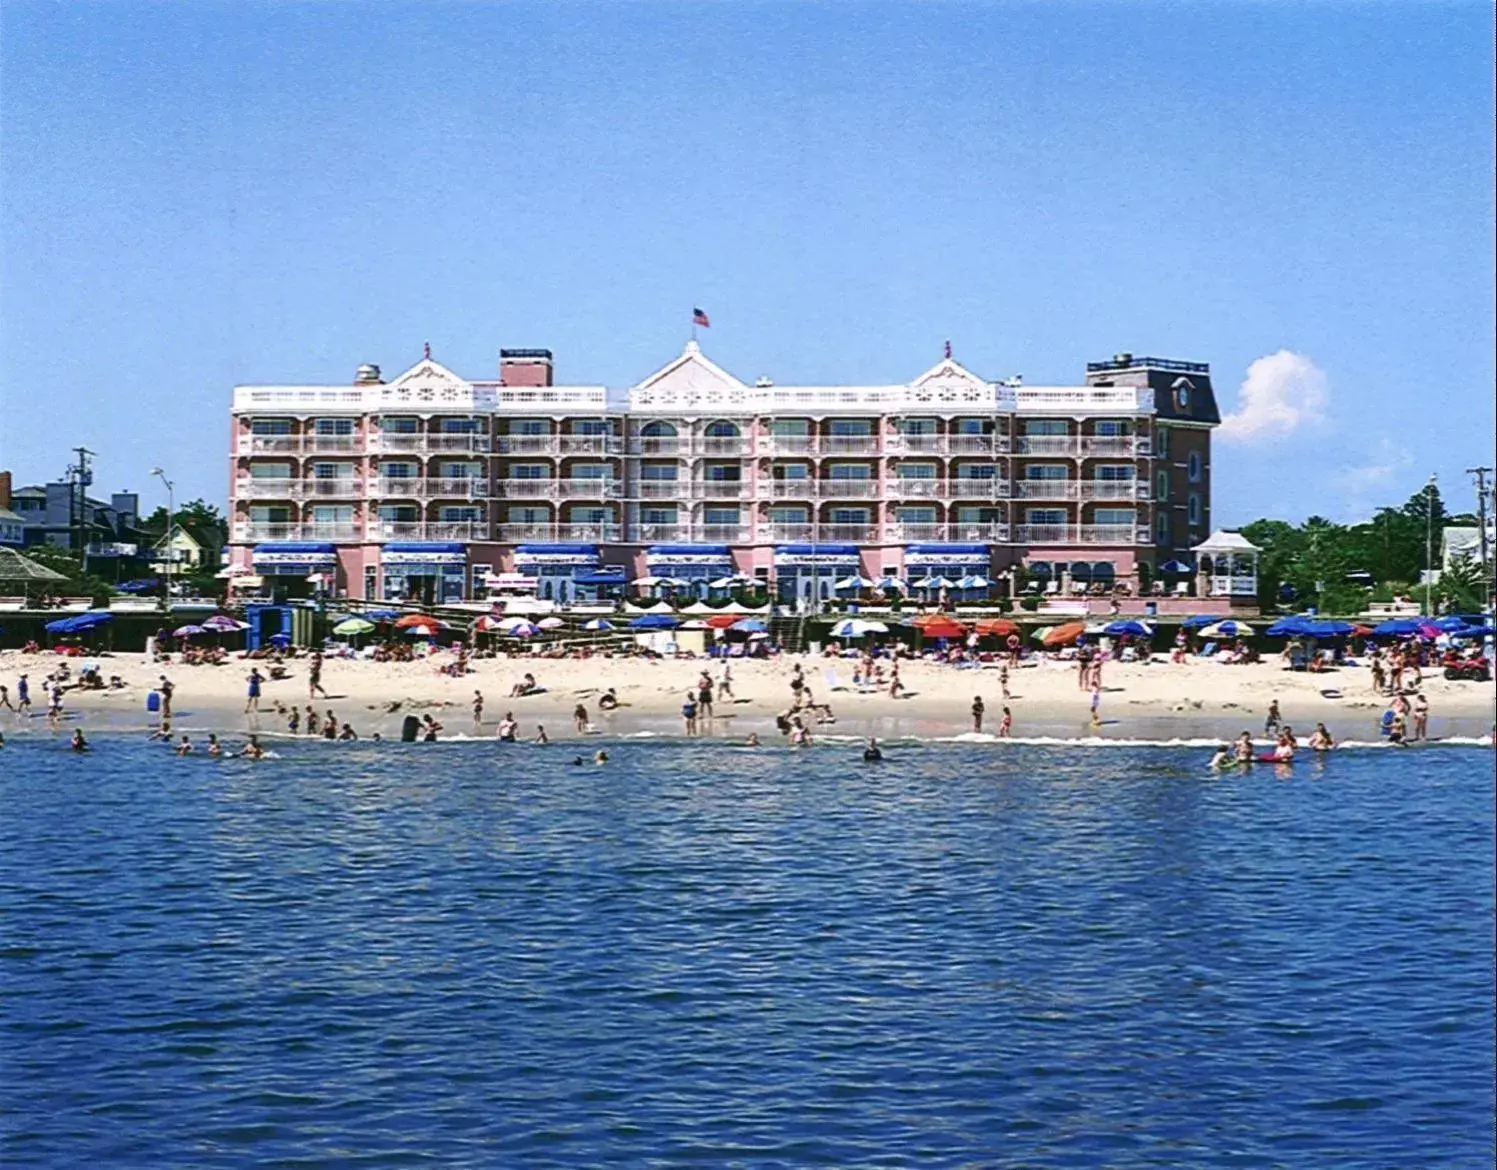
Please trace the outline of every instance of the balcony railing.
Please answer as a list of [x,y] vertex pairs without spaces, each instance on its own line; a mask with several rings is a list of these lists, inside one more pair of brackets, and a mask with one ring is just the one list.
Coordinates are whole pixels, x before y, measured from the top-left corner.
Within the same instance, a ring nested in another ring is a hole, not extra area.
[[589,499],[615,498],[624,494],[622,481],[605,477],[585,478],[554,479],[501,478],[493,481],[493,495],[502,498],[539,498],[558,499],[567,497]]
[[635,484],[634,495],[641,499],[682,499],[691,497],[694,489],[689,481],[677,480],[637,480]]
[[827,478],[816,480],[819,497],[825,499],[877,499],[880,493],[880,486],[878,480],[868,479],[843,479]]
[[487,434],[465,433],[433,433],[375,432],[369,437],[368,450],[377,453],[487,453],[491,447],[491,439]]
[[549,434],[545,435],[497,435],[493,437],[493,450],[500,454],[539,455],[615,455],[624,453],[624,442],[621,437],[609,435]]
[[299,454],[302,450],[302,435],[264,435],[242,434],[238,437],[237,454]]
[[1079,498],[1079,483],[1073,479],[1017,479],[1013,485],[1013,498],[1024,500],[1075,500]]
[[1130,436],[1082,436],[1080,440],[1080,453],[1084,456],[1124,456],[1131,457],[1137,453],[1138,441]]
[[413,477],[382,477],[375,481],[373,494],[381,498],[422,498],[441,497],[475,499],[487,498],[489,492],[489,480],[476,477],[449,477],[435,478]]
[[803,456],[817,453],[816,439],[809,435],[768,435],[759,437],[757,445],[758,454],[762,456]]
[[885,453],[892,455],[937,455],[942,456],[999,455],[1008,453],[1010,444],[1008,435],[988,434],[892,434],[885,438]]
[[488,522],[482,520],[460,521],[404,521],[374,520],[369,525],[370,538],[374,540],[488,540],[490,530]]
[[1013,529],[1016,543],[1032,545],[1076,545],[1080,544],[1117,545],[1149,544],[1149,530],[1132,525],[1020,524]]
[[697,498],[710,500],[733,499],[747,499],[750,494],[750,484],[742,480],[722,480],[704,479],[693,483],[693,493]]
[[1242,575],[1220,576],[1214,575],[1208,578],[1208,586],[1211,596],[1256,597],[1258,589],[1258,581],[1256,575]]
[[972,523],[951,522],[947,523],[904,523],[895,521],[886,526],[886,538],[895,542],[938,542],[1007,543],[1011,529],[1005,524],[976,522]]
[[1151,495],[1150,486],[1146,480],[1122,480],[1022,479],[1014,482],[1014,498],[1021,499],[1082,501],[1147,501]]
[[628,442],[628,453],[632,455],[649,456],[674,456],[689,453],[690,445],[688,440],[683,440],[677,437],[632,437]]
[[238,541],[310,540],[339,542],[358,541],[364,539],[364,527],[361,523],[293,522],[275,522],[239,521],[234,526],[234,539]]
[[1047,436],[1018,436],[1014,442],[1014,451],[1019,454],[1036,455],[1075,455],[1078,451],[1077,439],[1073,436]]
[[1080,480],[1080,500],[1090,500],[1149,501],[1152,496],[1151,486],[1147,480],[1141,479],[1132,480]]

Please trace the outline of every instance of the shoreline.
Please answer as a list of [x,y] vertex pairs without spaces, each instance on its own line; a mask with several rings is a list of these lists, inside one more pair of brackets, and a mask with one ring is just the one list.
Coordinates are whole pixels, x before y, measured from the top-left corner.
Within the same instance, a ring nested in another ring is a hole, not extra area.
[[[765,747],[782,742],[775,716],[791,707],[790,672],[799,663],[817,703],[832,705],[835,722],[806,721],[813,737],[993,741],[1005,705],[1013,712],[1012,738],[1019,742],[1121,742],[1220,741],[1248,731],[1260,739],[1268,703],[1275,698],[1301,741],[1321,721],[1338,741],[1379,742],[1379,720],[1390,699],[1373,691],[1365,668],[1311,675],[1280,670],[1274,663],[1230,667],[1202,661],[1105,664],[1098,729],[1091,728],[1089,694],[1078,688],[1072,663],[1030,659],[1010,674],[1011,699],[1003,699],[998,669],[965,669],[919,661],[899,663],[908,698],[830,687],[850,683],[852,661],[789,655],[771,660],[731,660],[733,697],[719,699],[700,739],[730,744],[756,732]],[[314,702],[319,718],[330,708],[364,740],[377,731],[385,741],[397,740],[404,716],[431,714],[445,727],[441,738],[494,738],[498,721],[512,711],[524,743],[543,725],[550,739],[560,743],[684,737],[680,704],[705,667],[717,684],[722,660],[611,658],[554,659],[522,657],[476,660],[464,678],[441,674],[435,662],[387,663],[328,658],[322,679],[330,694]],[[175,683],[174,733],[283,736],[287,724],[273,704],[307,706],[306,658],[287,661],[290,678],[265,684],[259,720],[245,714],[245,678],[254,663],[235,659],[220,667],[151,664],[142,653],[99,658],[103,675],[118,674],[127,685],[119,690],[65,691],[63,730],[148,733],[159,721],[146,711],[146,695],[164,672]],[[1432,674],[1420,688],[1430,701],[1430,739],[1475,742],[1491,735],[1497,710],[1497,683],[1450,682]],[[43,680],[59,659],[10,651],[0,654],[0,678],[15,699],[18,674],[30,674],[32,715],[24,720],[0,709],[0,733],[49,734]],[[529,671],[544,690],[519,698],[507,698],[511,685]],[[982,695],[986,709],[982,733],[973,736],[970,709],[974,695]],[[470,707],[475,689],[484,695],[484,727],[475,737]],[[579,734],[574,727],[573,708],[584,704],[597,734]],[[595,699],[611,686],[622,704],[613,712],[599,712]]]

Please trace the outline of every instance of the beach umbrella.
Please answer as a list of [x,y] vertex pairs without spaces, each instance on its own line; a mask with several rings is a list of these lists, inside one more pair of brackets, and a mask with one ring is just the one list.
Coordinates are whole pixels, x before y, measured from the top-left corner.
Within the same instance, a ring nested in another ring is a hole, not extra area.
[[735,623],[730,629],[734,632],[748,634],[767,632],[767,626],[763,621],[756,619],[745,619]]
[[834,582],[834,589],[840,591],[870,588],[874,585],[872,581],[859,575],[853,575]]
[[1187,575],[1194,572],[1193,566],[1183,561],[1171,559],[1165,562],[1159,566],[1158,571],[1163,574],[1174,575]]
[[588,621],[584,624],[583,629],[587,631],[605,632],[610,631],[614,628],[612,623],[602,618],[596,618]]
[[1111,637],[1127,636],[1132,637],[1152,637],[1153,631],[1146,623],[1136,620],[1119,620],[1106,625],[1101,632],[1105,635]]
[[990,584],[988,579],[980,575],[973,574],[964,577],[956,582],[956,587],[965,590],[987,589]]
[[1448,636],[1452,639],[1458,640],[1484,638],[1493,636],[1494,627],[1490,625],[1473,625],[1449,632]]
[[[527,630],[533,632],[537,630],[536,626],[527,619],[522,617],[510,617],[500,619],[492,628],[497,632],[508,635],[513,634],[517,631]],[[527,633],[520,636],[529,636]]]
[[887,633],[889,629],[884,622],[854,618],[848,618],[838,622],[830,629],[830,636],[840,638],[854,638],[874,633]]
[[1352,623],[1333,619],[1310,621],[1306,623],[1306,632],[1308,636],[1319,638],[1331,638],[1347,636],[1357,633],[1359,629],[1365,631],[1367,627],[1360,627]]
[[548,631],[563,628],[566,624],[564,620],[558,617],[551,616],[542,619],[537,624],[540,629]]
[[662,613],[652,613],[643,615],[632,620],[629,624],[631,629],[644,631],[676,629],[679,625],[679,619],[671,615]]
[[740,619],[736,614],[726,613],[718,613],[706,618],[705,624],[708,628],[719,629],[728,629],[737,624]]
[[1279,620],[1268,627],[1264,632],[1266,636],[1275,637],[1289,637],[1308,636],[1312,635],[1311,623],[1309,619],[1296,615]]
[[1181,624],[1182,628],[1188,630],[1197,630],[1214,624],[1221,620],[1219,615],[1204,614],[1191,616],[1184,619]]
[[210,632],[200,625],[192,624],[187,624],[174,629],[171,634],[175,637],[188,637],[195,636]]
[[1045,633],[1041,640],[1043,645],[1048,649],[1063,647],[1076,641],[1086,631],[1086,624],[1080,621],[1064,623],[1054,627]]
[[734,574],[709,582],[709,587],[715,589],[728,589],[750,587],[759,584],[758,579],[740,574]]
[[407,629],[419,626],[439,626],[443,624],[439,619],[418,613],[413,613],[398,618],[395,622],[396,629]]
[[1253,627],[1245,623],[1234,620],[1224,620],[1201,628],[1201,636],[1209,638],[1236,638],[1249,636],[1254,633]]
[[1043,642],[1044,637],[1059,627],[1053,625],[1041,626],[1032,631],[1030,635],[1030,638]]
[[1397,618],[1384,621],[1373,628],[1373,635],[1379,637],[1409,637],[1418,634],[1423,626],[1427,624],[1423,619]]
[[748,641],[754,642],[766,640],[769,638],[769,634],[766,632],[751,633],[748,638]]
[[695,619],[682,623],[678,629],[692,631],[704,630],[708,628],[706,622],[699,619]]
[[53,634],[67,634],[73,632],[74,617],[68,617],[59,619],[46,623],[44,627],[45,632]]
[[986,636],[1005,637],[1019,633],[1020,629],[1016,623],[1006,618],[986,618],[978,621],[975,626],[976,632]]
[[409,636],[435,638],[442,632],[442,625],[429,620],[425,622],[418,622],[400,626],[401,631]]
[[874,586],[881,591],[898,590],[902,592],[908,591],[909,587],[908,582],[888,574],[876,581]]
[[248,628],[248,623],[241,622],[227,615],[215,614],[201,622],[203,629],[219,633],[235,632]]
[[341,621],[332,628],[332,633],[337,636],[348,637],[370,632],[376,628],[375,624],[360,617],[350,616]]
[[954,619],[942,614],[933,614],[919,616],[910,623],[926,637],[941,638],[960,637],[967,632],[966,627]]
[[473,630],[479,632],[497,632],[505,619],[496,614],[484,614],[477,618],[473,624]]
[[401,617],[401,612],[397,610],[385,609],[370,609],[364,611],[362,616],[369,620],[379,623],[395,621]]

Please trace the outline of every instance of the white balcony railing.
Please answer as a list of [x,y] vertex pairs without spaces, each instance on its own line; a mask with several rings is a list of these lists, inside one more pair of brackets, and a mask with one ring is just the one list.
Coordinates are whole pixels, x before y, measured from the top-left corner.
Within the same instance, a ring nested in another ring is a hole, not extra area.
[[692,496],[693,490],[690,481],[674,480],[637,480],[633,494],[636,498],[649,500],[662,499],[684,499]]
[[759,479],[757,487],[758,498],[765,500],[809,500],[817,497],[817,480],[808,477],[793,479]]
[[693,493],[697,498],[710,500],[733,499],[747,499],[750,494],[750,484],[742,480],[724,480],[702,479],[693,485]]
[[1024,524],[1014,527],[1014,539],[1017,543],[1032,545],[1130,545],[1149,542],[1148,528],[1138,528],[1133,525]]
[[264,435],[242,434],[238,438],[237,453],[242,455],[257,454],[299,454],[302,450],[302,437],[298,435]]
[[977,522],[969,523],[954,522],[948,523],[911,523],[893,522],[886,527],[886,538],[894,542],[950,541],[980,543],[1007,543],[1010,536],[1009,526],[1005,524]]
[[375,432],[369,436],[368,449],[375,453],[486,453],[491,449],[491,439],[487,434],[467,433],[435,433]]
[[1099,480],[1084,480],[1080,482],[1080,499],[1087,500],[1148,501],[1151,497],[1151,486],[1147,480],[1142,479],[1109,481]]
[[759,437],[757,445],[758,454],[762,456],[803,456],[817,453],[816,439],[809,435],[767,435]]
[[1120,480],[1116,481],[1061,479],[1022,479],[1014,482],[1013,497],[1019,499],[1051,500],[1124,501],[1149,500],[1151,487],[1146,480]]
[[371,540],[489,540],[489,523],[483,520],[451,521],[411,521],[377,520],[371,522],[369,528]]
[[375,481],[373,494],[381,498],[426,498],[439,497],[473,499],[483,499],[489,495],[489,480],[477,477],[444,477],[436,478],[414,477],[382,477]]
[[545,479],[503,478],[493,481],[493,495],[502,498],[543,498],[550,499],[573,498],[591,499],[614,498],[623,495],[623,482],[617,479],[601,477],[584,477],[565,479]]
[[1082,436],[1080,440],[1080,453],[1085,456],[1124,456],[1131,457],[1137,453],[1137,442],[1132,436]]
[[877,499],[880,494],[880,486],[878,480],[866,479],[840,479],[828,478],[816,480],[819,498],[828,499]]
[[1014,451],[1019,454],[1028,455],[1076,455],[1079,449],[1076,438],[1072,436],[1046,436],[1018,436],[1014,442]]

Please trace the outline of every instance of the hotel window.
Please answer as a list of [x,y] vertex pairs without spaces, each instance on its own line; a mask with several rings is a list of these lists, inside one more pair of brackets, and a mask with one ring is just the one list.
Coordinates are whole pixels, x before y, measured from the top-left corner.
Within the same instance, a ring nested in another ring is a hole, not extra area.
[[542,480],[550,478],[550,466],[546,464],[535,464],[515,463],[510,465],[509,478],[514,479]]
[[938,522],[937,510],[933,507],[896,507],[894,511],[896,519],[902,524],[934,524]]
[[1170,529],[1169,516],[1162,512],[1156,515],[1155,532],[1157,544],[1168,544],[1170,540]]
[[315,421],[315,429],[317,434],[321,436],[351,436],[354,432],[354,423],[352,419],[340,418],[320,418]]
[[830,523],[837,524],[859,525],[868,523],[870,519],[869,508],[833,508],[830,513]]
[[872,478],[871,468],[867,464],[845,463],[832,463],[827,467],[829,479],[838,480],[868,480]]
[[545,524],[551,521],[550,509],[542,507],[512,506],[507,509],[506,518],[508,522],[518,524]]
[[783,481],[789,480],[798,481],[803,481],[809,478],[809,464],[803,463],[772,464],[771,471],[771,479]]
[[955,478],[962,480],[991,480],[997,478],[997,466],[993,464],[975,463],[975,464],[959,464],[955,471]]
[[1136,520],[1136,511],[1132,509],[1098,508],[1093,512],[1093,523],[1099,526],[1132,526]]
[[1102,481],[1114,482],[1135,480],[1136,474],[1136,468],[1130,464],[1101,464],[1096,467],[1095,478]]
[[280,480],[292,477],[292,468],[290,463],[257,463],[251,465],[249,469],[250,478],[255,480],[268,479]]
[[292,423],[290,419],[272,418],[254,419],[251,423],[251,434],[259,436],[283,436],[292,434]]
[[674,463],[649,463],[641,465],[641,480],[652,482],[675,482],[678,478],[678,465]]
[[251,521],[257,523],[283,524],[292,522],[293,518],[290,506],[270,505],[268,506],[251,506],[249,512]]
[[768,425],[768,433],[773,436],[780,437],[806,437],[810,431],[809,420],[801,419],[776,419],[770,421]]
[[600,419],[573,419],[571,433],[576,435],[593,436],[605,436],[612,433],[610,420]]
[[350,463],[324,462],[313,463],[313,477],[317,479],[353,479],[355,475],[354,465]]
[[953,433],[961,435],[983,435],[993,433],[993,423],[991,419],[975,418],[960,418],[952,421],[951,428]]
[[610,523],[611,517],[609,509],[602,507],[573,505],[568,508],[569,521],[574,524],[600,525]]
[[899,433],[906,435],[933,435],[937,433],[937,420],[930,418],[904,418],[896,421],[896,428]]
[[992,507],[973,507],[969,506],[956,508],[956,518],[958,523],[964,524],[971,523],[986,524],[999,523],[1002,519],[999,509]]
[[1198,493],[1190,493],[1188,497],[1188,521],[1193,526],[1201,525],[1202,517],[1202,507],[1201,498]]
[[472,523],[481,522],[483,518],[481,509],[473,506],[448,506],[440,508],[439,513],[440,520],[447,522],[463,522]]
[[416,434],[419,430],[419,419],[412,417],[385,417],[380,420],[380,431],[384,434]]
[[419,474],[418,465],[412,462],[382,462],[378,473],[385,479],[410,479],[417,478]]
[[1096,436],[1123,437],[1130,435],[1130,424],[1128,420],[1112,419],[1100,419],[1095,422],[1095,432]]
[[603,480],[610,478],[610,466],[605,463],[574,463],[571,468],[570,478],[580,480]]
[[435,429],[438,433],[457,434],[466,434],[481,433],[483,424],[476,418],[442,418],[435,421]]
[[1024,478],[1030,480],[1065,480],[1069,478],[1068,474],[1069,468],[1062,464],[1031,464],[1026,467]]
[[1032,419],[1023,421],[1023,434],[1030,436],[1065,436],[1069,434],[1068,425],[1065,420],[1055,419]]
[[640,523],[647,525],[673,525],[677,524],[678,510],[674,505],[648,507],[640,509]]
[[831,419],[828,424],[828,434],[835,436],[864,437],[873,435],[873,424],[871,420],[865,419]]
[[440,478],[449,479],[465,479],[476,478],[480,472],[481,465],[473,462],[465,462],[451,461],[438,464],[438,474]]
[[1161,458],[1168,458],[1170,453],[1170,428],[1159,425],[1156,429],[1155,442],[1155,454]]
[[739,507],[708,507],[703,511],[704,523],[710,525],[735,526],[740,523],[741,513]]
[[809,522],[809,509],[803,506],[798,507],[771,507],[768,511],[768,519],[773,524],[803,524]]
[[1030,525],[1063,525],[1067,523],[1067,512],[1063,509],[1042,509],[1032,508],[1025,511],[1025,522]]
[[934,480],[937,476],[937,466],[933,463],[910,463],[906,462],[900,464],[896,469],[897,476],[902,479],[911,479]]
[[513,436],[544,436],[550,434],[550,425],[548,420],[542,419],[528,419],[519,418],[510,420],[509,427],[509,434]]
[[731,482],[739,482],[742,478],[742,469],[739,463],[708,463],[703,466],[702,477],[705,481],[716,483]]
[[353,521],[353,509],[351,505],[318,505],[311,508],[311,520],[318,524],[338,524],[351,525]]
[[1199,451],[1191,451],[1188,457],[1187,464],[1188,478],[1190,483],[1198,483],[1202,480],[1203,461]]
[[1161,468],[1156,474],[1156,497],[1159,502],[1167,502],[1170,495],[1169,472]]
[[392,523],[411,523],[419,521],[419,508],[414,505],[384,505],[379,508],[378,514],[381,521]]
[[737,438],[742,434],[737,424],[727,420],[715,420],[706,426],[704,433],[707,438]]

